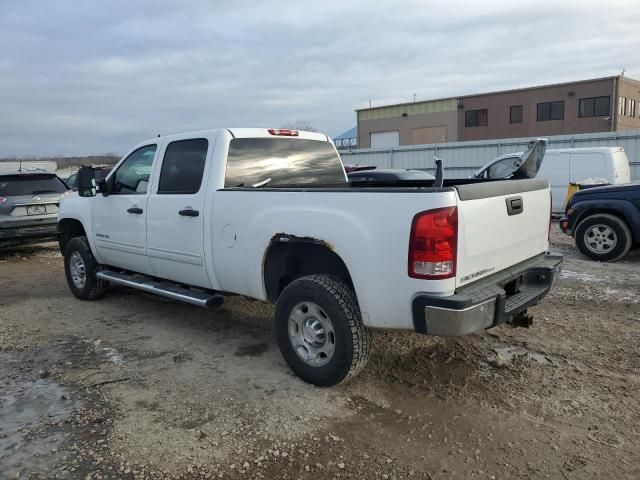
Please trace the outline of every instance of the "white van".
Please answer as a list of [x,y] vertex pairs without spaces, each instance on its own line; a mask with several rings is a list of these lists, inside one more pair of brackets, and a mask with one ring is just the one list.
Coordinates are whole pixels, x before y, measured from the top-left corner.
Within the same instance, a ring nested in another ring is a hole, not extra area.
[[[553,197],[552,208],[554,212],[564,212],[567,189],[570,182],[579,183],[588,179],[604,179],[611,184],[623,184],[631,182],[629,162],[623,147],[590,147],[588,148],[574,148],[546,150],[542,164],[536,176],[549,178]],[[522,158],[523,152],[516,152],[500,156],[490,162],[477,172],[475,176],[481,176],[491,168],[496,168],[496,164]]]

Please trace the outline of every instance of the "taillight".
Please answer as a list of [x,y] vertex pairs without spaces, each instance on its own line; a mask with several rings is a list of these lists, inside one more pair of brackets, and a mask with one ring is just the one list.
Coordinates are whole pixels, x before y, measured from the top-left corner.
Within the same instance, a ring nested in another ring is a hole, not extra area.
[[446,207],[427,211],[416,214],[412,223],[409,246],[408,269],[408,275],[413,278],[428,279],[444,279],[454,277],[456,268],[458,220],[456,207]]
[[268,129],[268,131],[271,135],[280,136],[298,136],[299,134],[298,130],[286,129]]
[[7,198],[5,197],[1,197],[0,195],[0,205],[6,202],[7,200]]

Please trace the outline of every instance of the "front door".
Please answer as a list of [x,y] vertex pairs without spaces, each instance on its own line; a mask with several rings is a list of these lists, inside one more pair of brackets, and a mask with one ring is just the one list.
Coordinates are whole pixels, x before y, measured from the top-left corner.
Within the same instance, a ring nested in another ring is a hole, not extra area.
[[205,267],[204,244],[204,213],[206,189],[204,177],[205,167],[213,145],[205,138],[188,138],[183,140],[176,140],[166,145],[158,181],[153,183],[158,186],[156,192],[150,196],[148,202],[147,233],[148,237],[147,252],[152,268],[157,276],[183,283],[208,288],[212,287]]
[[94,200],[93,227],[95,246],[103,264],[147,274],[152,273],[146,254],[146,226],[149,177],[157,148],[154,143],[137,149],[128,156],[109,177],[110,192],[107,197],[99,193]]

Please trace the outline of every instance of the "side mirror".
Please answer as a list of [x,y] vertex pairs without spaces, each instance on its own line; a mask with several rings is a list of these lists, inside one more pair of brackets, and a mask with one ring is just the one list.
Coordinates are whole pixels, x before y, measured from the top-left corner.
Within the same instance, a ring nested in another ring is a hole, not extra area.
[[96,188],[95,173],[92,167],[84,166],[79,169],[77,176],[78,195],[82,197],[94,197],[96,194]]

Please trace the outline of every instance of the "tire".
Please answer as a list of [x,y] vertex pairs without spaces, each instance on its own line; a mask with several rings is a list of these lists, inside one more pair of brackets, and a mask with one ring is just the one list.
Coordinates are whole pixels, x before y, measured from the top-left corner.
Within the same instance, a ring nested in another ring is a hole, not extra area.
[[575,239],[577,248],[585,255],[597,261],[610,262],[614,262],[625,256],[629,251],[633,243],[633,238],[630,230],[625,221],[615,215],[602,213],[590,215],[581,221],[575,231]]
[[360,311],[353,291],[340,279],[326,275],[313,275],[300,278],[289,284],[282,292],[277,302],[275,313],[275,334],[278,345],[285,360],[293,372],[306,382],[319,386],[332,386],[352,378],[362,370],[368,359],[371,341],[369,333],[362,323]]
[[[65,250],[64,263],[65,274],[68,285],[75,297],[86,301],[96,300],[104,297],[108,289],[109,283],[96,277],[99,266],[93,255],[86,236],[73,237],[68,243]],[[84,283],[81,280],[84,272]]]

